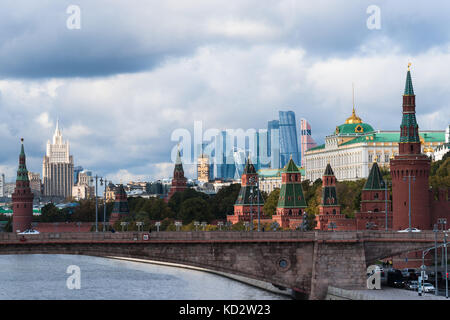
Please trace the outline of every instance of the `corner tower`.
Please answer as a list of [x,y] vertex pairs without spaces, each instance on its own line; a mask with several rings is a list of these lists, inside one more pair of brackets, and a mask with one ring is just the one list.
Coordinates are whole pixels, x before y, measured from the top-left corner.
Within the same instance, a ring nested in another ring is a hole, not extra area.
[[407,73],[404,95],[403,96],[403,112],[399,145],[399,154],[395,158],[391,160],[390,165],[392,179],[393,209],[393,230],[408,229],[411,219],[411,227],[428,230],[432,230],[431,223],[429,201],[429,185],[430,159],[425,155],[421,153],[421,144],[419,136],[419,127],[416,120],[415,109],[416,109],[415,98],[409,65]]
[[21,139],[22,144],[21,147],[21,152],[19,158],[19,165],[17,173],[15,192],[12,194],[13,214],[13,233],[18,231],[22,232],[26,230],[31,228],[31,226],[33,215],[33,200],[34,196],[31,191],[27,168],[26,167],[26,158],[24,150],[23,139]]
[[187,180],[184,175],[184,171],[182,163],[180,154],[180,150],[178,150],[173,176],[171,187],[168,195],[166,199],[167,199],[168,202],[172,196],[177,192],[181,192],[185,190],[187,187]]

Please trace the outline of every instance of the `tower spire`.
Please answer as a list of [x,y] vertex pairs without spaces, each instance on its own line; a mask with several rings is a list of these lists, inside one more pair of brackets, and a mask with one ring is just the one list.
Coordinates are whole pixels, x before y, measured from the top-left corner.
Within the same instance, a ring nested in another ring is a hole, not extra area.
[[404,95],[407,96],[413,96],[414,94],[413,86],[411,76],[410,69],[411,63],[408,63],[408,67],[407,76],[406,80],[405,87]]

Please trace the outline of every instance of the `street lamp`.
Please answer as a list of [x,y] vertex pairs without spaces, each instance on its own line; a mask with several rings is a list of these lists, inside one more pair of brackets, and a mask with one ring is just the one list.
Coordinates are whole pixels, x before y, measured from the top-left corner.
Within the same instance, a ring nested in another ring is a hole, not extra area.
[[447,247],[447,231],[444,231],[444,239],[445,257],[445,270],[446,288],[446,298],[448,299],[448,264]]
[[[107,231],[106,230],[106,195],[107,181],[105,177],[104,184],[104,209],[103,226],[103,232]],[[100,178],[100,184],[102,187],[103,183],[103,179],[101,178]]]
[[437,236],[439,229],[438,231],[438,226],[439,225],[435,224],[434,225],[433,231],[435,235],[435,251],[434,249],[435,257],[435,291],[435,295],[438,296],[438,279],[437,262],[437,249],[438,251],[437,242]]
[[409,230],[410,234],[412,232],[411,217],[411,179],[412,177],[414,183],[416,178],[415,176],[408,175],[410,176],[407,176],[403,177],[403,181],[406,181],[406,178],[408,178],[408,183],[409,189],[408,187],[409,193]]

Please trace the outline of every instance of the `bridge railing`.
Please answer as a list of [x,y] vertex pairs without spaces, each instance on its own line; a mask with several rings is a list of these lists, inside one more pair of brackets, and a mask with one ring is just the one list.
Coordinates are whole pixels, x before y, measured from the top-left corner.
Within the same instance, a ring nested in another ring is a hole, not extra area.
[[[418,233],[401,233],[393,231],[348,231],[336,232],[318,231],[302,232],[296,231],[270,232],[243,232],[215,231],[209,232],[198,231],[194,232],[120,232],[112,233],[108,232],[62,233],[43,233],[35,235],[26,235],[24,236],[13,233],[0,233],[0,242],[17,241],[25,239],[28,241],[65,241],[69,240],[74,241],[144,241],[144,235],[148,235],[148,240],[158,240],[165,241],[169,240],[178,241],[282,241],[368,241],[372,240],[377,241],[382,241],[383,239],[402,240],[416,240],[434,241],[436,235],[431,231],[425,231]],[[442,242],[443,236],[442,231],[437,238]]]

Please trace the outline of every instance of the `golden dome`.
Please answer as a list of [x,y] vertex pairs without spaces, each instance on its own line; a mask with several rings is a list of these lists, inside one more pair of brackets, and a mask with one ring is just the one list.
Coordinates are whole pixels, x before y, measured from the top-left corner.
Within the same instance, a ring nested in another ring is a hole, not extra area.
[[347,119],[345,123],[348,124],[358,124],[363,123],[361,118],[359,118],[356,114],[355,110],[353,107],[352,115],[353,116],[351,116]]

